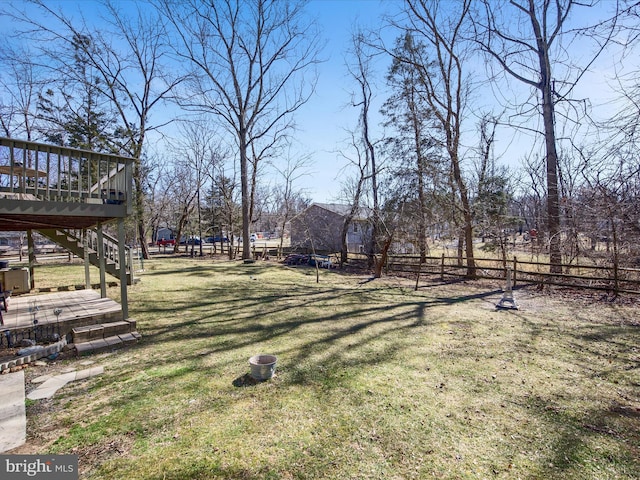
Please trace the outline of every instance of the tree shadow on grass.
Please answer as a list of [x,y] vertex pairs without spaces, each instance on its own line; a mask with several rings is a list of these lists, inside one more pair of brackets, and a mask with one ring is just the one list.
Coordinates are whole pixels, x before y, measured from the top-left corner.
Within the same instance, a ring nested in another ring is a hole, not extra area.
[[[287,357],[288,367],[280,367],[280,381],[293,386],[322,380],[323,370],[316,368],[320,357],[327,379],[335,369],[360,368],[393,360],[403,348],[402,342],[398,344],[397,337],[404,331],[428,326],[430,308],[449,304],[446,298],[403,297],[400,302],[370,301],[378,293],[359,289],[320,286],[310,289],[304,286],[294,287],[290,284],[272,285],[267,289],[243,284],[234,284],[230,287],[197,287],[202,293],[195,295],[200,300],[183,305],[192,312],[185,317],[176,316],[176,304],[169,299],[156,300],[153,308],[145,313],[164,317],[162,324],[148,323],[140,326],[143,344],[162,350],[167,344],[189,346],[198,343],[198,347],[181,349],[178,357],[162,361],[189,362],[198,361],[201,357],[239,351],[257,344],[282,344],[288,336],[296,339],[296,345],[289,349],[279,347],[277,354]],[[374,355],[352,355],[359,350],[366,350],[370,344],[386,339],[390,338],[382,349],[376,348]],[[309,326],[316,333],[307,340],[299,341]],[[331,307],[334,300],[342,306],[337,310]],[[320,376],[308,375],[310,371],[320,372]],[[305,368],[289,367],[304,364]]]
[[[247,295],[220,303],[214,300],[203,300],[189,305],[190,310],[207,310],[207,314],[180,320],[174,320],[150,331],[144,332],[146,341],[159,344],[170,341],[178,341],[210,337],[214,335],[219,337],[228,336],[241,338],[248,335],[247,340],[241,341],[212,350],[211,353],[237,349],[255,342],[265,342],[291,333],[303,326],[326,323],[328,327],[350,319],[376,317],[370,320],[349,322],[337,332],[323,337],[318,343],[332,343],[345,336],[353,334],[380,323],[410,322],[415,326],[424,324],[427,308],[449,304],[446,298],[421,301],[405,301],[394,305],[363,303],[359,297],[360,292],[343,290],[335,288],[326,288],[310,294],[302,291],[289,291],[279,295],[271,294]],[[329,308],[322,309],[323,303],[339,297],[342,305],[348,305],[343,311],[333,311]],[[175,307],[165,302],[165,308],[156,308],[153,313],[166,316],[175,315]],[[295,315],[303,309],[314,307],[315,304],[320,304],[321,311],[319,315],[309,316],[304,314]],[[184,328],[198,325],[198,331],[189,331]],[[261,311],[259,317],[252,313],[257,310]]]
[[[155,369],[172,362],[185,365],[152,376],[143,387],[116,395],[116,402],[136,402],[158,393],[158,382],[171,382],[176,388],[197,383],[206,369],[208,377],[216,373],[201,360],[210,356],[220,360],[219,371],[234,371],[228,382],[236,386],[250,386],[247,373],[231,381],[239,372],[232,367],[239,357],[245,360],[245,350],[256,345],[278,345],[276,354],[287,362],[278,366],[278,375],[272,383],[229,395],[219,394],[215,412],[221,412],[248,395],[259,395],[263,387],[271,387],[276,391],[303,386],[320,386],[315,391],[329,402],[337,387],[349,387],[350,375],[365,374],[370,367],[397,360],[408,345],[439,321],[431,313],[432,309],[481,300],[500,294],[501,290],[429,298],[409,293],[405,299],[393,292],[391,297],[376,298],[378,292],[367,289],[343,288],[329,285],[316,287],[274,282],[268,289],[245,280],[220,286],[201,284],[179,286],[195,293],[196,301],[172,302],[171,298],[155,299],[144,314],[162,316],[162,323],[154,325],[152,319],[144,322],[143,345],[162,350],[169,343],[176,343],[166,349],[175,352],[172,356],[142,360],[140,369]],[[611,407],[605,412],[594,409],[588,413],[589,420],[555,409],[552,399],[533,402],[527,406],[546,423],[548,432],[554,433],[552,445],[529,478],[561,478],[564,471],[575,474],[576,462],[580,462],[588,439],[595,435],[610,436],[617,431],[609,415],[621,415],[635,423],[637,419],[626,405]],[[522,313],[514,312],[513,318],[529,325],[531,342],[550,333],[550,329],[539,323],[532,322]],[[590,341],[590,335],[618,342],[617,333],[606,331],[594,334],[577,330],[574,338],[581,344]],[[200,266],[183,270],[190,278],[212,270]],[[637,467],[625,452],[613,459]],[[177,317],[176,308],[188,309],[190,313]],[[201,408],[204,412],[212,408],[203,402]],[[198,415],[198,409],[191,409],[189,415]],[[381,294],[390,287],[379,288]]]
[[538,468],[526,476],[530,479],[575,477],[580,474],[584,478],[596,478],[604,471],[628,472],[630,478],[640,478],[640,435],[638,431],[638,416],[630,410],[620,411],[620,406],[615,403],[601,409],[596,408],[583,412],[572,412],[557,406],[561,403],[552,399],[542,400],[538,398],[529,401],[528,405],[548,426],[548,448],[545,455],[537,462]]
[[257,263],[245,264],[241,262],[234,263],[225,263],[224,272],[212,270],[212,264],[205,264],[207,263],[185,266],[177,266],[176,269],[155,270],[146,270],[143,276],[151,278],[159,276],[171,276],[178,275],[195,276],[205,278],[210,275],[235,274],[245,274],[249,275],[254,274],[256,275],[270,270],[273,266],[266,263]]
[[[430,308],[470,302],[496,295],[500,291],[489,291],[466,295],[430,298],[403,293],[400,300],[376,302],[375,297],[379,291],[387,295],[396,295],[403,290],[383,285],[364,290],[350,287],[292,285],[288,283],[270,283],[268,287],[238,282],[226,286],[210,287],[205,285],[196,287],[201,293],[196,295],[199,300],[178,307],[169,299],[156,302],[154,309],[146,312],[172,319],[143,331],[143,341],[161,348],[163,344],[178,342],[192,342],[217,337],[210,347],[199,348],[197,353],[184,353],[180,358],[188,360],[200,355],[209,355],[235,351],[258,344],[276,343],[290,335],[299,336],[298,332],[316,324],[319,333],[301,345],[279,353],[288,355],[291,364],[302,364],[313,356],[331,351],[331,355],[324,355],[323,364],[350,367],[379,364],[394,359],[402,347],[389,341],[383,352],[368,357],[344,359],[358,349],[365,349],[368,344],[398,335],[403,331],[424,327],[430,322],[428,312]],[[194,313],[185,319],[176,316],[177,308],[187,308]],[[292,383],[305,383],[305,375],[298,370]],[[335,347],[347,339],[353,339],[343,351]],[[336,310],[330,306],[334,303],[341,305]],[[318,309],[311,314],[307,313],[312,308]],[[370,330],[377,330],[375,334],[366,333]]]

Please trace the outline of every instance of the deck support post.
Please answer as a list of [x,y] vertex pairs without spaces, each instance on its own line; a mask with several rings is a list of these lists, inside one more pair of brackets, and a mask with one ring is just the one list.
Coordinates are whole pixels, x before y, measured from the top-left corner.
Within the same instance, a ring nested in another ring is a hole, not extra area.
[[29,264],[29,268],[30,288],[31,290],[35,288],[35,281],[34,274],[36,261],[35,250],[35,246],[33,238],[33,232],[30,228],[27,232],[28,257]]
[[104,243],[102,225],[101,223],[97,223],[97,252],[99,261],[100,283],[101,294],[101,298],[107,298],[106,289],[106,281],[105,277],[106,267],[106,261],[104,249]]
[[89,229],[83,229],[83,241],[84,261],[85,283],[85,289],[91,289],[90,270],[89,245]]
[[[127,271],[126,267],[127,261],[125,247],[125,237],[124,218],[118,218],[118,244],[119,266],[119,272],[121,292],[121,300],[123,320],[129,319],[128,310],[127,285]],[[131,274],[133,278],[133,265],[131,265]]]

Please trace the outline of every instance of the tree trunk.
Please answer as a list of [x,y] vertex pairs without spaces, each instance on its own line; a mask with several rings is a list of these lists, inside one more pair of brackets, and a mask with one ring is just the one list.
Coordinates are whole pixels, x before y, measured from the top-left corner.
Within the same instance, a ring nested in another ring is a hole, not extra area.
[[426,238],[426,219],[427,211],[425,185],[424,176],[426,172],[424,155],[422,149],[422,145],[420,132],[420,128],[415,110],[415,104],[411,102],[412,115],[413,119],[412,121],[414,129],[414,139],[416,151],[418,190],[419,211],[418,214],[418,245],[421,264],[425,262],[428,248]]
[[347,239],[349,222],[345,219],[342,229],[341,236],[341,247],[340,266],[342,267],[348,260],[348,250]]
[[142,256],[145,260],[150,258],[148,245],[146,237],[145,212],[144,211],[144,194],[142,186],[140,170],[141,170],[140,164],[140,160],[136,159],[134,166],[134,185],[135,189],[134,196],[134,209],[138,235],[141,247]]
[[[202,217],[200,197],[200,179],[198,179],[197,201],[198,226],[199,248],[199,256],[202,257],[203,255],[203,246],[202,223]],[[198,171],[198,177],[201,175]],[[194,243],[195,245],[195,238]]]
[[242,238],[243,242],[242,251],[242,260],[251,259],[250,242],[250,234],[249,230],[250,224],[250,196],[249,187],[247,150],[246,137],[247,133],[244,127],[240,127],[240,159],[241,181],[242,224]]
[[369,157],[371,168],[372,195],[373,203],[373,212],[371,236],[369,251],[369,259],[370,267],[378,248],[378,238],[380,230],[380,216],[378,194],[377,174],[375,156],[375,149],[370,139],[368,120],[369,100],[363,86],[363,112],[362,116],[363,126],[363,135]]
[[464,217],[465,219],[464,231],[465,239],[465,247],[467,270],[466,276],[469,278],[476,278],[476,269],[474,256],[473,243],[473,229],[472,216],[467,202],[467,206],[465,209]]
[[562,258],[560,240],[560,217],[558,183],[558,164],[555,137],[553,105],[550,82],[548,78],[542,80],[547,81],[548,85],[543,90],[543,115],[545,132],[546,154],[547,198],[547,209],[550,257],[550,273],[561,273],[562,269]]
[[619,280],[619,254],[618,235],[615,217],[609,208],[609,220],[611,227],[611,234],[613,249],[613,271],[614,289],[614,293],[617,297],[620,289]]
[[393,237],[391,234],[385,241],[381,253],[380,258],[376,259],[375,263],[374,278],[381,278],[382,274],[382,270],[387,261],[388,255],[388,251],[392,242]]
[[466,258],[467,272],[466,276],[469,278],[475,278],[476,274],[476,270],[473,247],[473,218],[467,189],[461,171],[458,158],[457,153],[452,151],[450,154],[452,162],[454,180],[459,192],[462,209],[464,223],[463,230]]
[[547,199],[547,209],[550,257],[550,273],[562,273],[562,258],[560,244],[560,217],[558,183],[558,160],[556,146],[554,102],[552,90],[551,69],[549,54],[549,45],[535,14],[535,8],[533,0],[529,0],[530,17],[533,29],[536,37],[537,49],[540,71],[540,79],[538,87],[542,95],[543,119],[545,134],[546,161]]

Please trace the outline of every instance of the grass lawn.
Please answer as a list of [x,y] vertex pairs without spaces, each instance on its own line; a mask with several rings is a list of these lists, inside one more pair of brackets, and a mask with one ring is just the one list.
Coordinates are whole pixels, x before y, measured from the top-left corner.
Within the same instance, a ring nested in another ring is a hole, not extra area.
[[[372,281],[366,276],[323,271],[317,284],[313,268],[288,268],[274,262],[249,263],[176,258],[148,260],[140,283],[129,290],[130,312],[143,336],[138,346],[89,358],[105,368],[105,375],[66,385],[53,399],[28,404],[28,442],[19,453],[78,453],[82,479],[400,479],[463,478],[578,479],[636,479],[640,477],[640,323],[636,301],[614,302],[525,289],[516,291],[520,311],[495,311],[501,295],[498,283],[426,284],[414,292],[414,279],[387,278]],[[278,356],[276,377],[260,384],[245,382],[249,357],[260,352]],[[83,358],[60,361],[55,368],[79,367]],[[35,367],[26,371],[32,376],[43,374]],[[108,291],[117,300],[119,288]]]

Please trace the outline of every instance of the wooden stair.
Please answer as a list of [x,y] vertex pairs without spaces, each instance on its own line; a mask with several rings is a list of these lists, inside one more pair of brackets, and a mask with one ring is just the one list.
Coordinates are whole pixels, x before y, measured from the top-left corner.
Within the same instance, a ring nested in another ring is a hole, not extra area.
[[[84,252],[83,239],[70,230],[54,229],[42,229],[37,231],[55,243],[61,246],[80,258],[84,258]],[[118,240],[106,234],[103,234],[105,265],[105,272],[118,279],[120,278],[120,274],[117,251],[118,249]],[[88,229],[84,234],[90,234],[90,238],[88,254],[90,264],[100,268],[100,261],[97,251],[96,239],[97,235],[93,230]],[[131,270],[131,266],[127,264],[127,284],[132,285],[134,281]],[[129,247],[126,247],[128,258]]]

